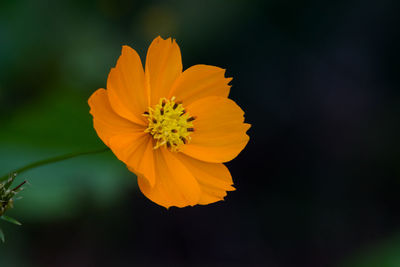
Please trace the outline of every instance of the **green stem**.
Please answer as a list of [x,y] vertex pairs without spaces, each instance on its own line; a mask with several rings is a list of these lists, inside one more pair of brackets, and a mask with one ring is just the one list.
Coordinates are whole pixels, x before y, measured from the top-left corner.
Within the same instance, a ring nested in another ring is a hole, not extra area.
[[[25,171],[41,166],[57,162],[84,155],[95,154],[105,152],[109,150],[109,148],[104,148],[96,150],[83,152],[74,153],[71,153],[64,155],[59,156],[43,160],[42,160],[29,164],[14,171],[12,172],[18,174]],[[9,175],[5,175],[1,177],[0,178],[0,182],[1,182],[9,178]]]

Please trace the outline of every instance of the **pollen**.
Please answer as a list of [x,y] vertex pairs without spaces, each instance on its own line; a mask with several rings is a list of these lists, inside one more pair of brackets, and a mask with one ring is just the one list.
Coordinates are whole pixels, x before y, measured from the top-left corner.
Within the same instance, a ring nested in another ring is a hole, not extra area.
[[144,112],[143,116],[147,117],[148,122],[148,126],[145,131],[149,133],[153,137],[156,142],[154,149],[165,146],[172,151],[177,152],[180,146],[188,143],[191,139],[190,135],[194,131],[193,124],[195,117],[188,114],[181,102],[177,101],[174,96],[171,99],[161,98],[158,104],[153,107],[149,107],[149,110]]

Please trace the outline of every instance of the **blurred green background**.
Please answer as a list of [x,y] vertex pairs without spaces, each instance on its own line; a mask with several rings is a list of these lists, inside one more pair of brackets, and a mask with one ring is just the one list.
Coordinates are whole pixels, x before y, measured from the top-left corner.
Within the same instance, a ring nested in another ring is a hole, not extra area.
[[197,63],[226,67],[228,76],[234,77],[231,96],[246,112],[246,121],[252,124],[249,146],[229,165],[238,191],[230,193],[224,202],[192,208],[165,210],[146,199],[137,188],[136,178],[110,153],[80,157],[20,174],[19,180],[27,179],[30,183],[10,214],[24,223],[21,227],[0,222],[8,241],[0,246],[0,266],[210,266],[325,266],[400,267],[400,213],[399,209],[400,171],[399,116],[400,112],[399,71],[399,3],[392,1],[306,1],[284,0],[248,1],[244,0],[164,1],[92,0],[84,1],[0,0],[0,173],[4,174],[30,162],[66,153],[104,147],[93,129],[86,99],[98,88],[105,87],[108,72],[115,64],[123,45],[130,45],[144,58],[150,42],[157,36],[176,38],[182,52],[184,69]]

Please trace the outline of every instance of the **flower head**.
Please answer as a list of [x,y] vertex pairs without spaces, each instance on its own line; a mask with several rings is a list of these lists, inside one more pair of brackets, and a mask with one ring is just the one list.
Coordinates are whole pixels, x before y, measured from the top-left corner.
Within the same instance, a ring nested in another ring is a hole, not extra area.
[[23,182],[16,187],[12,189],[11,186],[13,183],[17,175],[18,174],[14,173],[9,175],[9,177],[6,181],[2,182],[0,182],[0,217],[4,215],[4,214],[8,209],[13,208],[14,199],[17,194],[25,188],[21,187],[27,182],[25,181]]
[[157,37],[148,49],[144,70],[137,52],[128,46],[123,46],[121,55],[115,67],[110,72],[107,82],[107,89],[98,89],[89,99],[95,129],[100,138],[129,169],[137,175],[140,189],[149,199],[162,206],[167,207],[173,206],[182,207],[190,205],[213,203],[224,199],[226,192],[234,190],[232,179],[229,171],[223,163],[234,159],[246,145],[249,139],[246,132],[251,125],[244,123],[244,113],[236,103],[228,98],[231,78],[225,78],[225,69],[207,65],[195,65],[182,72],[182,65],[180,49],[174,40]]

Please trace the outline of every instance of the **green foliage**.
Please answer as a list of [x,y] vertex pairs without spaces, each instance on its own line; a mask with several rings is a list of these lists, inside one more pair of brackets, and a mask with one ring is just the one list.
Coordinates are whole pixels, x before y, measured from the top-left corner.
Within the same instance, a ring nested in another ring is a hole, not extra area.
[[21,223],[15,219],[8,216],[3,215],[3,216],[0,217],[0,219],[1,219],[8,222],[19,226],[23,224]]
[[338,266],[343,267],[396,267],[400,266],[400,232],[394,235],[387,238],[387,239],[368,247],[365,247],[361,249],[354,255],[344,263]]
[[[0,155],[3,155],[0,164],[0,175],[36,161],[57,156],[64,154],[90,150],[104,146],[93,129],[92,120],[87,102],[89,94],[60,89],[45,95],[13,113],[11,118],[0,120],[2,127],[0,134]],[[78,215],[85,203],[95,206],[111,205],[122,196],[124,191],[135,186],[135,176],[127,170],[125,166],[109,152],[97,155],[83,156],[25,172],[20,176],[30,180],[30,190],[24,192],[25,201],[20,202],[17,209],[11,210],[11,214],[28,222],[54,220],[69,218]]]
[[0,229],[0,240],[3,242],[5,242],[5,237],[3,232],[1,228]]
[[[12,224],[19,225],[17,226],[23,225],[20,222],[15,219],[8,216],[2,215],[0,218],[1,219]],[[5,240],[5,236],[4,233],[0,227],[0,239],[4,244]]]

